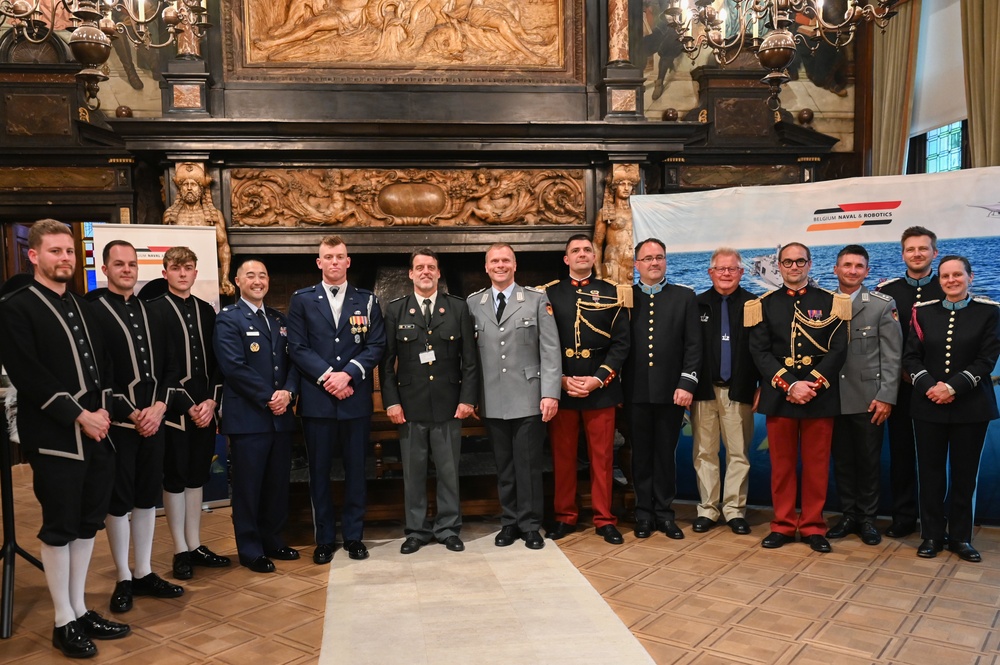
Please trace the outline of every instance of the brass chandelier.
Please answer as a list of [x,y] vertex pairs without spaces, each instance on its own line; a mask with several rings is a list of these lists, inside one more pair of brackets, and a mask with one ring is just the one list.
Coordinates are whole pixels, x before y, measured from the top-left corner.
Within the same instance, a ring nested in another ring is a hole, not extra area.
[[796,53],[797,45],[802,45],[814,53],[823,42],[839,49],[854,41],[859,25],[865,22],[873,23],[884,33],[888,22],[896,14],[891,9],[899,0],[848,0],[843,17],[830,21],[824,14],[824,0],[726,0],[721,8],[717,8],[715,0],[670,0],[670,5],[665,11],[666,22],[675,29],[684,52],[694,61],[703,50],[711,50],[717,62],[724,66],[730,64],[743,52],[754,52],[762,67],[768,71],[761,82],[769,87],[768,107],[773,110],[780,108],[779,92],[782,86],[790,80],[788,69]]
[[[162,48],[174,43],[183,32],[190,31],[195,39],[201,39],[211,25],[205,20],[207,11],[200,0],[53,0],[47,15],[41,6],[41,0],[0,0],[0,28],[9,20],[16,37],[36,44],[52,37],[57,7],[61,6],[71,15],[73,26],[68,44],[73,57],[84,68],[75,75],[84,87],[85,103],[90,110],[100,109],[100,101],[97,97],[100,82],[109,79],[102,69],[109,57],[112,49],[111,40],[123,36],[135,45],[146,48]],[[151,35],[150,25],[161,21],[167,36],[158,44]]]

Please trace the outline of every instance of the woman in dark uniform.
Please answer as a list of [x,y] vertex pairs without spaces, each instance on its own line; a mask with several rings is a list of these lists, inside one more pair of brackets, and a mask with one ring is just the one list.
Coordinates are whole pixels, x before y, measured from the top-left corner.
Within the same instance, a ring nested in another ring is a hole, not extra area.
[[[939,264],[939,279],[946,298],[915,305],[902,364],[914,387],[911,414],[915,421],[922,542],[917,551],[919,557],[932,558],[943,549],[947,531],[948,548],[965,561],[980,562],[981,556],[971,544],[974,512],[973,504],[981,456],[989,421],[998,417],[998,407],[990,375],[1000,355],[1000,310],[997,303],[968,295],[973,276],[968,258],[953,255],[942,258]],[[946,518],[945,501],[950,483],[950,508]]]

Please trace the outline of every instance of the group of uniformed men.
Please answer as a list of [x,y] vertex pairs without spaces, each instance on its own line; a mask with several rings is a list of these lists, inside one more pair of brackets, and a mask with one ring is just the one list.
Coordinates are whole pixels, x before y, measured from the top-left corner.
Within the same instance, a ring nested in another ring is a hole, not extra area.
[[[751,533],[745,515],[754,409],[767,416],[775,518],[762,546],[776,549],[800,536],[815,551],[830,552],[829,540],[856,532],[867,545],[882,539],[875,525],[882,426],[889,421],[892,461],[893,522],[886,535],[904,537],[917,528],[913,425],[906,410],[911,386],[900,379],[900,352],[913,303],[942,295],[931,269],[937,237],[917,226],[902,234],[906,276],[868,292],[868,254],[862,246],[849,245],[836,258],[837,294],[810,284],[811,251],[799,242],[783,246],[777,259],[784,286],[757,299],[741,286],[742,260],[736,249],[720,248],[710,258],[711,288],[701,294],[666,281],[666,247],[656,238],[636,245],[637,284],[620,286],[594,277],[595,246],[587,235],[572,235],[565,247],[566,278],[536,289],[515,283],[515,251],[503,242],[487,249],[485,268],[492,285],[463,299],[440,291],[438,256],[429,248],[412,252],[409,274],[414,291],[381,307],[374,293],[347,283],[347,244],[335,235],[322,239],[317,262],[323,281],[294,293],[287,316],[263,304],[270,284],[264,263],[245,259],[235,274],[241,298],[218,313],[191,293],[197,270],[194,252],[175,246],[163,258],[168,293],[146,303],[133,292],[139,270],[135,248],[125,241],[110,242],[102,256],[109,289],[89,304],[66,289],[76,263],[68,226],[44,219],[32,226],[28,248],[36,279],[0,302],[0,332],[8,374],[19,393],[19,428],[43,511],[42,558],[56,613],[53,644],[69,657],[96,654],[92,640],[124,637],[131,629],[85,608],[84,585],[95,533],[105,525],[119,580],[111,600],[112,612],[128,611],[135,596],[179,597],[184,590],[151,572],[154,511],[161,487],[174,549],[173,576],[189,580],[195,566],[227,566],[231,562],[200,544],[198,518],[214,449],[215,423],[230,440],[233,520],[240,563],[258,573],[274,572],[274,561],[300,558],[281,536],[287,513],[293,407],[297,399],[306,443],[318,565],[332,561],[338,519],[328,483],[335,452],[343,454],[346,493],[339,517],[342,544],[351,559],[368,558],[363,538],[365,463],[377,367],[387,416],[399,427],[405,491],[405,538],[400,551],[409,555],[434,540],[462,552],[459,471],[462,420],[478,414],[494,447],[502,516],[495,544],[543,548],[543,442],[548,426],[555,480],[554,523],[545,536],[558,540],[577,529],[578,451],[581,423],[589,457],[594,527],[608,544],[624,542],[612,510],[613,445],[617,407],[624,404],[636,501],[634,535],[648,539],[655,530],[681,540],[672,504],[676,493],[675,451],[686,408],[692,413],[694,463],[700,498],[693,531],[703,533],[724,521],[737,535]],[[828,531],[823,515],[831,450],[844,516]],[[429,519],[425,484],[430,461],[436,470],[436,510]],[[801,511],[796,511],[797,463],[801,454]],[[720,471],[719,436],[725,448],[726,474]],[[131,540],[135,567],[127,564]]]

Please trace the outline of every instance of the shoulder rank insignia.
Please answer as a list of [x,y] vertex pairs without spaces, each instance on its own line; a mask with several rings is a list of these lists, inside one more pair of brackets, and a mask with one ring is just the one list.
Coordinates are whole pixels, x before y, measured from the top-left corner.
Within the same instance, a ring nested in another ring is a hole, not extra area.
[[986,296],[973,296],[973,301],[984,304],[996,306],[1000,306],[1000,303],[993,300]]
[[922,301],[914,303],[913,307],[915,308],[940,303],[940,299],[933,299],[935,300]]
[[886,294],[876,291],[868,291],[872,296],[878,298],[887,302],[892,300],[892,297]]
[[543,291],[552,286],[559,283],[560,280],[556,279],[558,280],[553,280],[547,283],[537,287],[533,287],[539,290]]

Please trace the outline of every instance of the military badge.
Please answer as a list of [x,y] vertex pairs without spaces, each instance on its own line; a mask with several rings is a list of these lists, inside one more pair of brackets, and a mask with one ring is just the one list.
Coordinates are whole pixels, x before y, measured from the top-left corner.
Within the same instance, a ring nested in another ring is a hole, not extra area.
[[553,311],[552,307],[550,303],[546,303],[546,310],[548,315],[553,315]]
[[258,352],[260,349],[260,344],[256,342],[252,342],[250,346],[250,351],[254,353]]
[[807,310],[807,314],[810,319],[817,320],[822,318],[823,314],[822,310]]
[[899,320],[898,312],[896,308],[892,308],[891,314],[893,319],[898,322]]
[[287,337],[287,327],[282,325],[279,329],[279,335],[285,337]]
[[416,311],[414,308],[410,308],[409,310],[409,314],[411,315],[415,315]]
[[439,311],[440,314],[445,314],[445,309],[442,307],[440,307],[438,311]]

